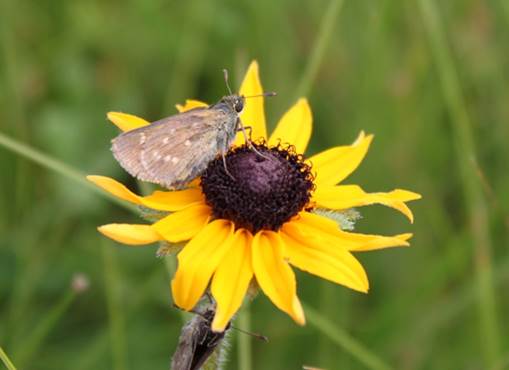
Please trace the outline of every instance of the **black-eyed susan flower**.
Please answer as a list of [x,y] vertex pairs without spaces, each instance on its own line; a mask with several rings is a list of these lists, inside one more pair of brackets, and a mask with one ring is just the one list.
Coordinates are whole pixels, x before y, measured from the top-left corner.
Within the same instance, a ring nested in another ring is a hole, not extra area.
[[[239,308],[253,279],[268,298],[301,325],[305,323],[305,316],[296,292],[296,281],[292,266],[360,292],[367,292],[369,286],[365,270],[352,253],[396,246],[407,246],[411,233],[392,236],[370,235],[348,232],[335,221],[325,216],[324,210],[340,211],[373,204],[382,204],[400,211],[412,222],[414,217],[405,202],[421,198],[419,194],[398,189],[389,192],[367,193],[359,185],[340,185],[360,164],[367,152],[373,137],[362,132],[351,145],[334,147],[305,159],[304,154],[312,132],[312,114],[307,99],[301,99],[284,114],[271,135],[267,137],[263,98],[248,99],[241,118],[245,125],[251,126],[256,151],[245,146],[241,135],[226,157],[227,173],[221,158],[212,161],[198,180],[191,183],[187,189],[176,191],[156,191],[148,196],[138,196],[110,177],[88,176],[89,180],[119,198],[152,210],[167,212],[165,216],[151,224],[110,224],[99,227],[99,231],[113,240],[130,245],[143,245],[161,241],[173,243],[186,243],[178,254],[178,267],[171,284],[175,304],[186,310],[192,310],[208,288],[218,305],[212,325],[213,331],[222,331]],[[258,64],[254,61],[249,68],[240,89],[240,95],[257,95],[263,92],[258,72]],[[144,119],[121,113],[109,113],[108,118],[122,130],[126,131],[148,124]],[[189,99],[184,106],[176,106],[181,111],[207,104]]]

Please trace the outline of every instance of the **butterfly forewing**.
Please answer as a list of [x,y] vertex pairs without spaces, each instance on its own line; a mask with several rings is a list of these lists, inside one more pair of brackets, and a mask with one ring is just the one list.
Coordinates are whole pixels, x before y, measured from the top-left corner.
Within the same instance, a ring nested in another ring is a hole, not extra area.
[[217,137],[222,134],[220,130],[223,122],[226,118],[223,111],[204,108],[197,108],[190,111],[163,119],[146,126],[122,134],[113,140],[112,150],[115,157],[124,169],[134,176],[143,181],[153,182],[171,188],[180,188],[202,172],[205,168],[208,162],[212,160],[219,151]]

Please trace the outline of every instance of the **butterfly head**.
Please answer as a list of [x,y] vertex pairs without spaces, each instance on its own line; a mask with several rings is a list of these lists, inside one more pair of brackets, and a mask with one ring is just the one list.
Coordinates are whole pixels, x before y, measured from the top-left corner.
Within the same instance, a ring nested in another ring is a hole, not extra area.
[[223,98],[221,101],[225,103],[230,107],[237,113],[241,113],[244,108],[245,97],[244,96],[234,95],[230,95]]

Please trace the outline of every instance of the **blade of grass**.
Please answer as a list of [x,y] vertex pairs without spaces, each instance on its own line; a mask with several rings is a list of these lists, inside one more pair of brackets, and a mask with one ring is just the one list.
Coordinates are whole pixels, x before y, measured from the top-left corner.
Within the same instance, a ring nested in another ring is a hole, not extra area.
[[113,364],[113,369],[118,370],[124,370],[128,369],[127,362],[127,349],[125,327],[125,319],[123,314],[123,310],[119,295],[119,275],[117,263],[112,245],[102,238],[100,242],[101,246],[103,263],[103,271],[105,283],[107,308],[108,312],[109,326],[111,345]]
[[5,352],[1,346],[0,347],[0,358],[8,370],[16,370],[16,368]]
[[70,288],[50,310],[43,318],[30,334],[18,351],[15,352],[15,356],[21,368],[23,368],[37,352],[48,335],[62,317],[73,302],[77,295],[76,291]]
[[[109,344],[110,333],[108,328],[104,327],[90,340],[91,345],[84,349],[80,354],[73,369],[76,370],[82,370],[100,367],[100,362],[107,352]],[[128,304],[123,307],[126,322],[129,322],[135,319],[140,312],[145,307],[148,298],[151,291],[149,287],[154,286],[161,278],[161,271],[155,268],[152,273],[146,277],[142,286],[137,290],[137,294],[133,295],[129,301]]]
[[[334,323],[339,323],[342,325],[346,325],[348,316],[348,310],[350,306],[350,300],[348,295],[343,295],[337,294],[337,287],[328,281],[322,280],[319,284],[319,305],[321,315],[329,320],[332,318],[337,318]],[[343,366],[347,366],[346,362],[348,359],[342,354],[338,354],[336,346],[327,338],[323,336],[319,338],[320,343],[318,357],[320,365],[327,369],[333,367],[340,362]]]
[[[0,1],[0,11],[3,15],[3,20],[0,25],[0,56],[3,56],[3,67],[5,68],[0,69],[5,77],[3,85],[3,96],[9,97],[8,104],[3,105],[8,122],[16,122],[11,126],[11,130],[18,139],[24,141],[28,141],[28,130],[25,109],[24,97],[22,91],[22,78],[20,65],[22,65],[19,55],[20,43],[16,38],[16,9],[11,2],[5,1]],[[15,186],[14,190],[15,196],[15,201],[18,211],[20,211],[25,208],[29,201],[26,196],[29,186],[29,168],[28,163],[25,158],[16,158]]]
[[505,14],[506,19],[508,22],[509,24],[509,4],[508,2],[504,0],[500,0],[500,3],[503,8],[504,16]]
[[74,181],[81,186],[98,194],[131,211],[135,211],[136,207],[120,200],[103,191],[85,179],[85,174],[61,161],[33,148],[27,145],[0,133],[0,145],[7,149],[20,155],[46,168]]
[[500,340],[498,330],[492,268],[492,250],[488,223],[488,212],[481,185],[476,174],[476,155],[470,120],[462,93],[457,71],[442,27],[439,12],[433,0],[418,0],[420,10],[436,65],[446,105],[450,115],[458,164],[461,176],[465,201],[474,248],[474,260],[479,300],[481,342],[487,367],[493,367],[500,356]]
[[333,32],[336,21],[340,13],[344,0],[331,0],[320,23],[320,28],[311,53],[311,57],[309,59],[305,70],[296,90],[297,92],[296,99],[309,94],[319,69],[321,63],[325,54],[326,48]]
[[305,310],[308,323],[316,328],[321,333],[331,340],[332,342],[358,360],[368,368],[375,370],[388,370],[392,368],[384,363],[380,358],[359,342],[344,330],[325,318],[317,311],[303,302],[304,311]]
[[[444,331],[448,324],[472,306],[479,303],[479,294],[477,294],[475,282],[476,277],[474,277],[463,284],[463,286],[450,293],[442,302],[438,304],[434,302],[428,306],[422,307],[420,311],[415,314],[414,317],[419,317],[414,326],[408,328],[408,330],[399,333],[397,339],[394,343],[394,348],[400,348],[404,344],[421,342],[439,334]],[[509,256],[506,256],[503,260],[498,262],[494,269],[494,284],[502,291],[506,285],[509,279]],[[503,359],[503,355],[499,360]]]
[[[12,348],[18,348],[24,345],[23,333],[27,331],[27,322],[24,318],[29,317],[34,303],[34,299],[37,295],[37,289],[43,277],[53,266],[47,262],[46,257],[53,254],[56,248],[62,244],[69,226],[59,212],[54,210],[54,203],[46,198],[42,203],[32,206],[30,215],[19,221],[15,228],[11,229],[6,239],[11,246],[16,246],[13,250],[16,256],[16,263],[19,267],[15,269],[15,274],[12,278],[12,291],[9,302],[9,308],[7,316],[9,339],[12,344]],[[42,214],[47,214],[52,210],[52,217],[41,217]],[[41,244],[46,246],[40,249]]]
[[163,110],[166,112],[169,106],[174,111],[174,105],[184,97],[190,96],[194,94],[193,87],[196,86],[196,81],[203,64],[207,50],[206,36],[210,29],[214,15],[218,8],[208,1],[201,0],[190,2],[185,14],[183,14],[183,20],[179,34],[178,46],[173,51],[172,69],[173,73],[168,79],[169,83],[163,103]]

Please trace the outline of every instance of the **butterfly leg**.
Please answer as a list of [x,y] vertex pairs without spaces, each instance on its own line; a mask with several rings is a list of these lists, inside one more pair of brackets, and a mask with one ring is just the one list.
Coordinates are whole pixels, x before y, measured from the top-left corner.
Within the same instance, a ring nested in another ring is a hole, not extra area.
[[248,134],[249,139],[246,138],[246,143],[247,141],[252,142],[252,128],[253,130],[252,126],[244,126],[244,130],[247,131],[249,130],[249,136]]
[[[248,146],[248,147],[252,147],[252,143],[251,139],[252,133],[252,126],[244,126],[241,120],[239,119],[238,121],[237,132],[241,131],[243,134],[245,141]],[[248,136],[246,132],[246,131],[248,128],[250,132],[249,137]]]
[[[239,125],[240,127],[236,130],[238,131],[242,131],[246,144],[247,145],[249,149],[253,150],[256,154],[268,160],[272,159],[271,158],[259,152],[256,148],[252,143],[251,137],[252,133],[252,126],[244,126],[241,121],[239,121]],[[246,132],[247,128],[250,131],[249,138]]]
[[221,154],[225,171],[228,176],[233,180],[236,181],[236,179],[229,171],[227,167],[226,159],[226,155],[225,151],[222,151]]
[[210,292],[208,291],[206,291],[204,295],[206,296],[210,304],[213,305],[214,303],[214,301]]

